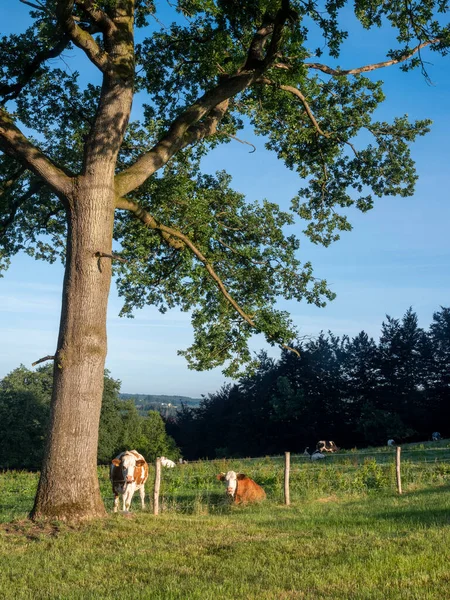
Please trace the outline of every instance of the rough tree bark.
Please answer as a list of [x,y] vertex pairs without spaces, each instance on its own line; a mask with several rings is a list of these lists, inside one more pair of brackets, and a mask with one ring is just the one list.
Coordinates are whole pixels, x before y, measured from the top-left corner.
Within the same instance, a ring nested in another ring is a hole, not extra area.
[[105,511],[100,495],[97,473],[97,457],[98,433],[103,387],[104,369],[107,347],[106,326],[107,304],[111,278],[111,259],[96,257],[97,252],[111,253],[114,209],[114,198],[111,185],[105,185],[104,181],[88,178],[79,185],[72,207],[68,208],[68,238],[59,339],[54,365],[54,377],[51,418],[46,454],[32,516],[74,520],[103,516]]

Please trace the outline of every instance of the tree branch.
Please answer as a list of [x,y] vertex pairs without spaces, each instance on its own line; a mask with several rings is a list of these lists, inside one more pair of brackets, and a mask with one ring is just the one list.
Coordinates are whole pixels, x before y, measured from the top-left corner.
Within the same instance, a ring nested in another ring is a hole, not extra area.
[[[223,282],[217,274],[208,260],[186,235],[179,231],[159,223],[146,211],[135,202],[124,198],[119,198],[116,202],[116,208],[131,211],[147,227],[159,231],[164,240],[171,246],[179,250],[183,248],[188,247],[197,258],[202,263],[222,294],[244,321],[248,323],[253,329],[258,329],[251,316],[246,313],[228,292]],[[300,354],[296,349],[281,343],[279,346],[291,351],[300,357]]]
[[99,9],[93,1],[94,0],[74,0],[76,5],[88,16],[92,19],[92,22],[108,37],[110,37],[118,30],[114,22],[106,13]]
[[34,366],[38,364],[46,361],[53,360],[57,357],[53,355],[48,355],[32,363],[32,366]]
[[161,230],[159,224],[153,216],[140,206],[137,202],[124,198],[119,198],[116,202],[116,208],[130,211],[134,213],[135,217],[139,219],[147,228],[158,231],[164,241],[169,245],[177,250],[181,250],[185,248],[184,243],[178,239],[174,239],[166,232]]
[[152,216],[135,202],[122,198],[116,202],[116,208],[128,210],[134,213],[136,217],[142,221],[146,227],[160,231],[162,236],[168,244],[179,249],[188,247],[197,258],[202,263],[209,274],[216,284],[222,294],[233,307],[236,311],[252,328],[257,328],[254,322],[232,297],[228,292],[224,284],[213,268],[209,261],[187,236],[177,230],[158,223]]
[[263,63],[265,58],[263,52],[268,39],[274,33],[274,26],[273,19],[270,20],[262,25],[258,30],[254,36],[251,43],[247,54],[247,58],[243,69],[250,70],[258,66],[260,67]]
[[268,50],[264,62],[264,67],[267,68],[272,64],[275,58],[277,58],[280,45],[285,26],[287,21],[294,22],[298,20],[298,13],[290,7],[290,0],[282,0],[281,4],[281,8],[277,13],[274,24],[273,31]]
[[[299,98],[302,103],[309,118],[317,132],[325,138],[330,138],[336,134],[334,133],[324,132],[318,123],[304,95],[296,88],[292,86],[282,85],[265,78],[259,78],[255,83],[274,86],[278,88],[293,94],[294,95]],[[338,136],[335,138],[342,143],[348,145],[352,150],[357,158],[359,159],[359,154],[354,145],[348,141],[342,139]]]
[[70,37],[64,34],[53,48],[38,53],[31,62],[24,66],[22,74],[17,83],[0,85],[0,94],[3,98],[2,102],[4,103],[17,98],[23,88],[27,85],[44,62],[51,58],[55,58],[60,55],[70,42]]
[[113,64],[107,52],[102,49],[88,32],[82,29],[76,24],[72,15],[75,0],[59,0],[57,7],[57,17],[60,25],[76,46],[83,50],[92,63],[103,73],[112,73],[113,69]]
[[212,110],[206,119],[198,125],[190,127],[187,133],[185,141],[182,147],[185,147],[201,139],[214,135],[217,131],[217,126],[227,111],[229,106],[229,99],[226,99]]
[[105,253],[103,252],[98,251],[93,255],[96,257],[100,259],[101,258],[108,258],[112,260],[117,260],[122,263],[127,263],[128,261],[122,257],[116,254]]
[[12,174],[9,178],[4,181],[0,182],[0,197],[11,187],[19,180],[22,175],[26,170],[26,168],[22,166],[21,166],[16,173]]
[[0,221],[0,236],[4,235],[7,229],[13,222],[18,209],[30,198],[41,189],[44,185],[44,181],[35,181],[34,183],[30,184],[29,189],[19,198],[11,203],[9,216]]
[[255,83],[273,86],[283,90],[289,92],[299,98],[302,103],[309,118],[317,132],[321,135],[328,138],[333,134],[324,132],[320,127],[312,112],[310,107],[306,99],[302,93],[296,88],[292,86],[278,84],[278,83],[266,78],[259,78]]
[[[250,86],[272,63],[276,59],[286,21],[294,18],[294,12],[290,7],[289,0],[282,0],[282,7],[271,24],[268,19],[258,30],[255,34],[249,48],[244,66],[233,75],[221,78],[217,86],[208,91],[193,104],[182,112],[174,121],[165,136],[147,153],[142,156],[132,165],[117,175],[115,179],[116,191],[119,197],[124,196],[141,185],[150,176],[168,162],[177,151],[189,144],[215,132],[218,121],[217,114],[212,115],[213,111],[221,111],[225,114],[230,99]],[[261,56],[267,39],[271,34],[271,40],[265,57]],[[194,128],[202,118],[211,114],[211,121],[206,121]]]
[[140,186],[149,177],[169,161],[180,149],[204,136],[200,128],[192,130],[190,137],[188,131],[191,126],[195,125],[207,114],[223,102],[228,100],[233,96],[247,88],[254,80],[259,73],[252,71],[244,71],[228,78],[223,78],[219,85],[205,93],[202,97],[184,111],[174,120],[167,133],[150,151],[142,156],[132,165],[117,175],[115,179],[117,196],[123,196]]
[[17,160],[41,179],[44,180],[55,193],[60,194],[67,195],[71,188],[71,178],[42,153],[40,149],[32,144],[15,125],[11,117],[4,108],[0,108],[0,148],[7,154]]
[[37,4],[34,3],[27,0],[19,0],[20,2],[38,10],[46,13],[52,17],[54,17],[54,15],[38,0],[36,0]]
[[440,42],[439,38],[429,40],[418,45],[410,52],[397,59],[393,59],[356,68],[347,70],[334,69],[326,65],[318,63],[304,63],[305,66],[309,68],[319,70],[333,76],[343,76],[357,74],[367,72],[401,63],[409,59],[423,48],[431,44],[435,44]]
[[255,145],[245,140],[243,140],[234,135],[223,132],[220,132],[220,136],[221,135],[228,137],[244,145],[248,145],[252,147],[253,149],[248,153],[254,153],[257,149]]

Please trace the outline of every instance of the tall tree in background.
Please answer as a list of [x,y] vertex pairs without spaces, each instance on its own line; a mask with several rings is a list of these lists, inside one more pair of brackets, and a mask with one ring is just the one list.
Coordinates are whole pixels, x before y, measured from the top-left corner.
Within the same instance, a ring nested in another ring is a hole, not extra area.
[[[373,196],[411,194],[416,176],[408,144],[428,130],[429,121],[409,122],[405,116],[379,123],[372,117],[383,96],[381,85],[362,74],[399,63],[406,69],[421,65],[424,48],[445,54],[449,43],[448,28],[440,24],[448,2],[428,0],[417,3],[356,0],[352,7],[363,28],[391,26],[397,30],[397,48],[386,48],[387,60],[369,65],[354,64],[346,71],[334,66],[347,33],[339,25],[339,9],[350,9],[344,0],[321,2],[298,0],[255,0],[243,3],[232,0],[176,0],[164,6],[163,20],[176,19],[172,26],[164,28],[152,0],[23,0],[33,7],[29,29],[0,41],[0,146],[4,153],[0,162],[1,260],[6,265],[11,255],[23,249],[49,261],[62,254],[65,264],[60,331],[54,359],[54,384],[48,441],[33,516],[77,520],[105,515],[96,474],[96,456],[106,348],[106,311],[114,260],[114,239],[122,261],[114,265],[125,313],[148,302],[163,311],[176,305],[191,312],[196,341],[183,352],[192,367],[202,369],[226,363],[226,374],[235,374],[242,363],[250,359],[247,341],[254,331],[264,332],[269,343],[287,344],[295,335],[289,316],[274,307],[278,296],[321,304],[332,296],[325,282],[313,278],[311,264],[297,260],[298,238],[284,234],[284,226],[293,223],[296,215],[307,221],[305,232],[314,242],[329,245],[349,224],[338,208],[354,205],[364,212],[372,207]],[[245,123],[266,138],[267,146],[305,181],[288,214],[269,202],[250,204],[231,188],[227,174],[205,175],[200,172],[200,159],[208,150],[235,137]],[[135,92],[143,103],[140,122],[129,121]],[[67,456],[84,467],[67,476]],[[360,131],[367,130],[372,138],[366,147],[361,147]],[[134,27],[145,29],[144,38],[135,45]],[[329,56],[321,63],[316,45],[326,47]],[[75,67],[66,67],[73,56]]]
[[301,354],[300,360],[291,352],[283,350],[279,362],[260,352],[260,366],[253,374],[242,377],[237,384],[224,386],[216,393],[208,395],[198,408],[181,409],[170,425],[170,431],[184,453],[192,459],[273,454],[288,450],[295,453],[302,452],[307,445],[312,450],[319,439],[332,439],[344,448],[384,445],[391,436],[398,441],[428,440],[435,429],[449,437],[450,377],[450,309],[443,307],[434,316],[428,332],[419,328],[416,314],[409,308],[402,319],[387,318],[383,323],[379,345],[363,331],[352,339],[323,333],[316,339],[305,342],[297,348]]
[[52,370],[48,365],[40,367],[34,373],[22,365],[0,380],[0,469],[38,469],[42,463],[45,439],[48,426],[52,380]]
[[[378,408],[397,414],[403,423],[409,422],[415,428],[425,417],[422,409],[425,378],[425,372],[427,365],[427,337],[423,329],[419,328],[417,315],[409,308],[401,320],[388,316],[382,325],[379,347],[380,381],[380,396],[378,402]],[[398,432],[396,436],[407,435],[406,427],[403,433]]]
[[355,445],[368,438],[362,435],[361,426],[365,426],[360,417],[363,410],[373,410],[378,404],[378,399],[380,380],[380,372],[378,350],[377,345],[373,339],[368,336],[366,332],[362,331],[352,339],[345,339],[344,346],[342,373],[343,373],[343,385],[348,421],[354,425],[358,424],[359,428],[354,427],[353,436]]
[[430,327],[429,335],[433,352],[432,372],[429,383],[431,398],[429,409],[432,414],[432,429],[440,431],[443,424],[450,423],[450,307],[441,307],[441,310],[433,313],[433,321]]
[[[10,373],[0,381],[0,469],[14,468],[38,470],[42,463],[44,444],[47,434],[53,382],[53,369],[47,365],[32,371],[22,365]],[[140,448],[147,459],[153,460],[155,456],[153,438],[161,454],[171,454],[176,458],[179,453],[171,438],[165,434],[163,421],[158,413],[148,417],[141,417],[132,401],[122,401],[119,396],[121,381],[113,379],[105,370],[101,413],[99,426],[98,463],[108,464],[117,453],[128,448]],[[161,427],[164,432],[162,436]]]

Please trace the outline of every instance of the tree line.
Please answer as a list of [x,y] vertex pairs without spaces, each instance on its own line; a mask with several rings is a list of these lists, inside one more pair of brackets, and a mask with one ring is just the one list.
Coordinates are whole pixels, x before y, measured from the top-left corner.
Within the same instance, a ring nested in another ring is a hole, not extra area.
[[361,447],[384,444],[391,436],[398,441],[427,440],[435,429],[450,436],[450,308],[442,308],[434,314],[428,331],[419,327],[416,313],[410,307],[401,320],[386,316],[377,342],[363,331],[353,338],[346,335],[339,337],[330,332],[296,345],[300,358],[290,351],[283,351],[279,360],[269,358],[264,352],[259,355],[259,366],[253,375],[241,378],[238,383],[225,385],[218,391],[205,397],[197,409],[183,405],[176,418],[167,424],[168,432],[173,436],[187,458],[235,456],[258,456],[286,451],[303,452],[306,445],[313,448],[319,439],[332,439],[341,447]]
[[[0,381],[0,469],[21,469],[36,470],[41,468],[49,423],[50,407],[53,379],[53,369],[50,364],[32,371],[21,365]],[[121,382],[111,377],[107,370],[104,376],[103,399],[100,420],[98,450],[98,463],[107,465],[115,455],[126,449],[136,449],[149,461],[155,460],[156,456],[165,455],[177,460],[179,456],[179,451],[173,439],[167,435],[164,422],[159,412],[149,410],[145,416],[140,415],[132,399],[122,400],[119,396]]]
[[[181,453],[189,459],[235,456],[261,456],[285,451],[302,452],[306,446],[313,448],[319,439],[332,439],[341,447],[361,447],[384,444],[391,436],[398,441],[429,439],[432,431],[438,430],[445,436],[450,434],[450,308],[442,308],[434,314],[428,331],[419,327],[416,313],[410,308],[400,320],[387,316],[377,342],[363,331],[353,338],[346,336],[339,337],[330,332],[296,345],[301,358],[289,351],[283,351],[279,361],[259,353],[259,365],[255,372],[203,398],[198,408],[183,404],[175,416],[165,421],[157,410],[141,416],[133,400],[120,399],[120,382],[105,371],[98,448],[98,463],[105,464],[122,450],[135,448],[151,462],[159,455],[166,455],[177,461]],[[52,368],[50,364],[32,371],[21,365],[0,381],[0,468],[39,470],[42,462],[49,419],[52,384]]]

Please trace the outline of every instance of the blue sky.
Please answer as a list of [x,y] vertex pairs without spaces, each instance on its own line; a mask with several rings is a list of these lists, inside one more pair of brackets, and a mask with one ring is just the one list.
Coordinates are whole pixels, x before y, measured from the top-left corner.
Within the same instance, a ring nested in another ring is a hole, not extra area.
[[[327,249],[312,245],[302,236],[301,259],[313,261],[316,276],[326,279],[338,297],[324,309],[291,302],[280,302],[280,307],[289,310],[302,335],[316,335],[322,330],[329,330],[338,335],[355,335],[362,330],[377,338],[386,314],[400,318],[410,305],[418,313],[420,326],[428,328],[434,311],[450,304],[450,246],[449,241],[450,205],[450,109],[450,59],[443,59],[434,54],[425,53],[432,85],[428,84],[419,72],[403,73],[396,66],[374,73],[385,81],[384,89],[387,99],[379,113],[379,118],[388,120],[406,113],[413,119],[433,118],[432,132],[414,144],[413,153],[419,177],[414,198],[383,198],[377,201],[374,209],[366,214],[351,213],[353,230]],[[200,395],[216,391],[225,381],[220,369],[199,373],[189,370],[183,358],[177,356],[177,350],[186,348],[193,338],[188,315],[176,311],[161,315],[151,307],[137,312],[134,320],[119,318],[120,300],[112,287],[108,320],[108,356],[106,365],[113,377],[122,380],[122,391],[129,393]],[[55,351],[59,321],[63,271],[61,265],[47,265],[22,255],[15,258],[10,269],[0,281],[0,378],[20,364],[30,367],[32,362]],[[249,154],[249,147],[235,142],[215,150],[204,162],[205,173],[225,168],[233,177],[233,186],[252,200],[266,198],[287,208],[290,200],[302,185],[298,177],[278,162],[274,154],[264,149],[264,141],[248,132],[239,136],[257,145],[257,151]],[[339,62],[340,67],[349,68],[385,59],[385,42],[390,31],[378,32],[374,35],[354,31],[355,35]],[[28,11],[19,1],[0,5],[1,34],[17,29]],[[264,348],[273,356],[279,356],[279,351],[266,346],[259,335],[251,343],[255,351]]]

